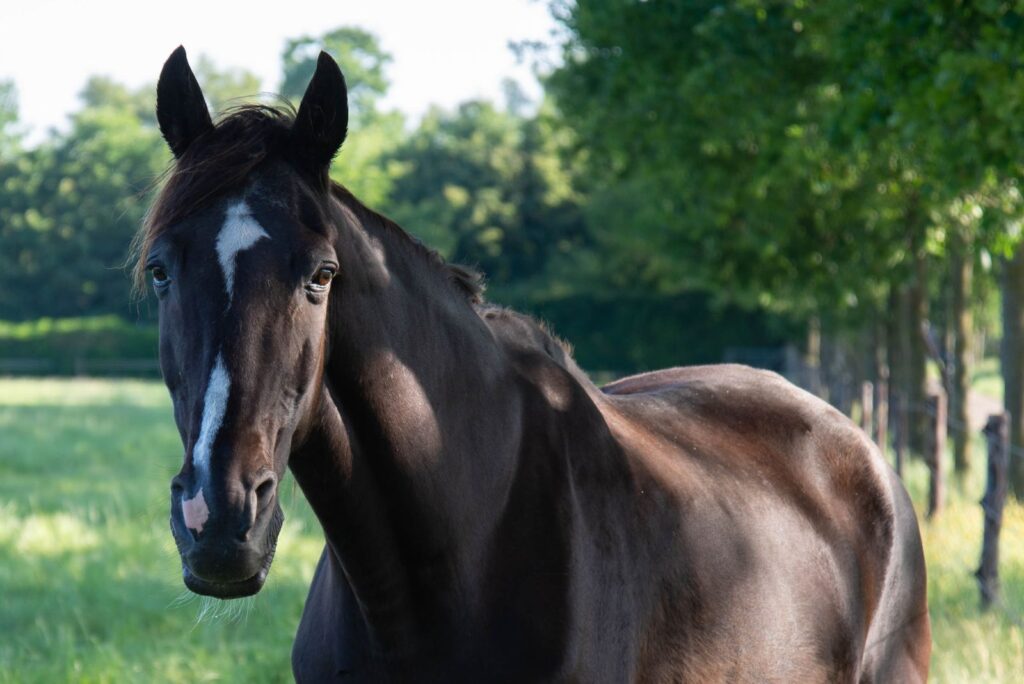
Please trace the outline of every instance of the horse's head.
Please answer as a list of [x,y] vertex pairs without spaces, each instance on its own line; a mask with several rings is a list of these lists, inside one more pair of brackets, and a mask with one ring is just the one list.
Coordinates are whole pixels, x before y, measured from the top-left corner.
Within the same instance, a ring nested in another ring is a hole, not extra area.
[[171,483],[171,526],[182,560],[185,585],[197,593],[225,598],[255,594],[265,581],[283,519],[276,492],[294,444],[302,439],[322,390],[328,297],[339,263],[330,215],[328,167],[344,138],[347,124],[346,84],[335,62],[324,53],[295,117],[264,107],[240,108],[215,125],[181,47],[165,63],[158,85],[157,121],[177,160],[142,232],[138,273],[149,273],[159,301],[160,363],[185,451],[183,465]]

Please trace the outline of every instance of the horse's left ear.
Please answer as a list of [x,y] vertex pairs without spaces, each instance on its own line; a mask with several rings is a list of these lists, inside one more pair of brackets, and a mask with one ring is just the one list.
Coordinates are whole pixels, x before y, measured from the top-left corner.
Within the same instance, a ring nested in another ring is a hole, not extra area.
[[213,127],[212,121],[201,89],[189,65],[184,48],[180,45],[166,61],[161,72],[157,87],[157,101],[156,112],[160,130],[176,158],[180,158],[191,143],[200,135]]
[[348,120],[347,88],[342,72],[332,57],[322,51],[318,58],[316,70],[300,104],[291,134],[292,150],[294,160],[317,175],[325,174],[346,137]]

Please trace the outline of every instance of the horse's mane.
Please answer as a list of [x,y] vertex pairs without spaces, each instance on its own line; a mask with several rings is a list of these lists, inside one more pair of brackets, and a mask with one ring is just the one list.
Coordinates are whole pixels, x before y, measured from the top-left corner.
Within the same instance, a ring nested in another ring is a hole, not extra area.
[[584,387],[593,387],[593,383],[583,370],[579,368],[572,356],[573,350],[570,344],[553,333],[544,321],[512,309],[489,303],[484,303],[477,307],[478,312],[492,330],[500,330],[498,337],[514,340],[514,344],[528,347],[544,354],[568,371]]
[[405,243],[435,266],[445,272],[448,278],[472,303],[479,304],[483,302],[484,280],[480,272],[466,266],[449,262],[435,250],[431,248],[386,216],[366,206],[346,188],[339,183],[331,181],[331,193],[336,199],[351,210],[364,224],[373,221]]
[[[155,241],[173,225],[207,207],[221,197],[244,188],[253,171],[269,160],[287,158],[286,147],[296,111],[289,105],[270,106],[261,104],[248,104],[226,110],[211,130],[201,136],[201,144],[191,146],[164,174],[164,181],[133,243],[131,254],[134,259],[133,282],[137,294],[145,291],[147,257]],[[387,217],[367,207],[342,185],[332,181],[329,187],[330,195],[353,212],[360,221],[376,223],[408,245],[434,267],[442,270],[456,289],[474,303],[482,302],[483,280],[479,273],[467,267],[450,263]]]
[[[137,293],[145,292],[146,283],[145,261],[154,242],[175,224],[200,211],[226,195],[243,190],[255,170],[266,162],[277,159],[287,159],[286,148],[295,113],[289,105],[273,106],[250,104],[228,109],[219,119],[212,130],[202,135],[200,144],[191,146],[165,173],[163,183],[133,243],[133,281]],[[448,262],[436,251],[428,247],[389,218],[365,205],[341,184],[332,181],[327,190],[334,199],[347,208],[364,224],[375,224],[419,254],[431,267],[440,271],[462,296],[477,308],[478,314],[488,321],[512,324],[520,341],[533,345],[564,366],[583,375],[572,361],[571,348],[551,333],[544,324],[524,314],[484,303],[482,275],[474,269]]]

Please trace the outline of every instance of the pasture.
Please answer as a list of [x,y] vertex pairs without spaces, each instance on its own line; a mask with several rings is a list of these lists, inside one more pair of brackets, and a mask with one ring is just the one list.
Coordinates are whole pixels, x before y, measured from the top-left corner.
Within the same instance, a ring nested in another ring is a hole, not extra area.
[[[79,380],[0,379],[0,682],[130,682],[291,681],[289,653],[309,581],[322,544],[318,525],[291,480],[282,487],[282,503],[287,519],[267,586],[255,598],[229,603],[202,600],[185,593],[167,521],[169,479],[180,465],[180,446],[165,389],[159,382]],[[972,573],[979,558],[982,520],[979,505],[983,474],[980,466],[969,482],[951,486],[949,507],[937,521],[923,524],[934,638],[932,682],[1019,682],[1024,663],[1024,506],[1008,503],[1002,536],[1002,564],[1005,610],[981,613]],[[924,504],[927,471],[919,461],[908,465],[907,480],[916,504]],[[979,438],[974,456],[981,462],[985,454]]]

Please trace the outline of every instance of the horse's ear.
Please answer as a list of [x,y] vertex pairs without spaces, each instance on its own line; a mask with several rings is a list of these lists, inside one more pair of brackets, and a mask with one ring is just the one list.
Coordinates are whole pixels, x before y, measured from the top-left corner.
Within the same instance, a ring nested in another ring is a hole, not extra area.
[[157,86],[157,100],[156,113],[160,129],[172,152],[179,159],[191,143],[200,135],[213,127],[212,121],[201,89],[189,65],[184,47],[179,46],[165,62]]
[[342,72],[332,57],[322,50],[318,58],[316,70],[300,104],[291,134],[292,150],[295,161],[317,175],[325,174],[346,137],[348,120],[347,88]]

